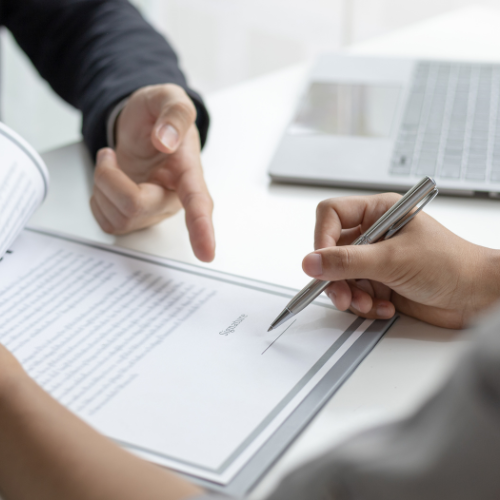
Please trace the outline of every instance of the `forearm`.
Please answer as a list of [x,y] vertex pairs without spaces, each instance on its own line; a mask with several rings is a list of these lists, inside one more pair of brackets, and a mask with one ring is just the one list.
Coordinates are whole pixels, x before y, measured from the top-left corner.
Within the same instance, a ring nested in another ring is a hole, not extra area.
[[99,434],[55,401],[23,372],[0,377],[0,494],[10,500],[32,499],[43,500],[97,499],[110,500],[147,500],[151,499],[178,500],[195,496],[201,492],[198,488],[167,471],[133,456]]

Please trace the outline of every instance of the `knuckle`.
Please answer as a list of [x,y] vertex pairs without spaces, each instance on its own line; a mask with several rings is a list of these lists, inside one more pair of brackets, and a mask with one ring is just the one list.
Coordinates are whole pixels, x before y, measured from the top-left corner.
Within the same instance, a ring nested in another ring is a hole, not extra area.
[[337,260],[336,264],[338,268],[345,274],[351,267],[352,261],[351,253],[347,247],[338,247],[338,252],[336,252],[337,256]]
[[195,106],[189,98],[178,101],[171,106],[171,111],[180,116],[191,123],[195,121],[197,115]]
[[320,213],[332,210],[333,209],[334,211],[336,207],[338,202],[338,199],[332,198],[327,198],[329,199],[322,200],[317,206],[317,212]]
[[181,87],[178,85],[174,83],[166,83],[160,85],[159,88],[161,88],[166,94],[171,95],[181,95],[186,94],[185,90]]
[[94,175],[94,184],[99,185],[101,185],[105,180],[106,176],[106,172],[102,165],[98,164],[95,168]]
[[182,205],[187,209],[191,208],[190,207],[199,195],[198,193],[189,193],[184,197]]
[[122,200],[122,211],[125,219],[127,220],[132,219],[140,215],[142,209],[140,200],[138,196],[134,195],[125,195]]
[[400,199],[402,198],[402,195],[397,193],[391,192],[389,193],[385,193],[381,195],[381,200],[389,203],[392,204],[396,203]]
[[131,94],[130,99],[136,98],[140,98],[145,97],[145,98],[149,97],[153,89],[153,85],[148,85],[138,89]]
[[213,199],[211,195],[207,193],[206,198],[207,196],[207,203],[210,210],[213,211],[214,207],[214,203]]
[[351,255],[349,250],[345,247],[336,247],[333,252],[328,252],[325,264],[326,270],[330,271],[341,278],[344,277],[349,270],[351,266]]
[[117,234],[121,233],[128,232],[131,230],[132,224],[132,219],[126,216],[122,216],[124,217],[117,217],[114,222],[113,227],[113,233]]
[[331,204],[331,200],[329,199],[328,199],[320,202],[317,206],[316,211],[316,215],[319,216],[328,210],[329,210]]
[[392,244],[384,245],[384,251],[377,256],[379,274],[386,280],[391,281],[406,268],[406,261],[408,254],[406,250]]
[[100,227],[105,233],[110,234],[114,234],[114,228],[110,226],[110,225],[103,221],[98,221]]
[[202,204],[210,208],[213,208],[213,201],[211,197],[208,193],[200,192],[193,192],[187,194],[184,199],[183,202],[184,207],[188,209],[193,205],[198,204]]

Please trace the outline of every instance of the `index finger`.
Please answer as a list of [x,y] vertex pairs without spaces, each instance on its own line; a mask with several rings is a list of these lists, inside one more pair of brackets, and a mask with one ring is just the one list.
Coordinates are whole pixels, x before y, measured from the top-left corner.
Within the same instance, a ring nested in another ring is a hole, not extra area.
[[212,220],[213,202],[205,182],[201,168],[192,168],[183,172],[180,176],[176,187],[176,191],[185,210],[186,218],[186,225],[189,233],[191,245],[196,256],[201,260],[205,262],[209,262],[213,260],[215,253],[215,242],[214,229]]
[[392,206],[398,201],[400,195],[393,193],[384,193],[384,194],[369,196],[359,196],[327,199],[318,205],[316,216],[315,237],[315,249],[337,246],[342,234],[342,230],[359,228],[362,234],[374,223]]
[[215,252],[215,240],[212,219],[213,203],[204,178],[200,155],[199,136],[196,128],[193,124],[185,139],[175,154],[169,157],[167,161],[154,174],[154,181],[168,189],[176,192],[180,201],[186,212],[186,223],[192,247],[197,258],[206,262],[213,260]]

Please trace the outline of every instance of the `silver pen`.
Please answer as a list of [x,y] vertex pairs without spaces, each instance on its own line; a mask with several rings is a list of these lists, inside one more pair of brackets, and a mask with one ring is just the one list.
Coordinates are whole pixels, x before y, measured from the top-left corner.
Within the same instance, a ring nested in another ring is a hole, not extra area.
[[[435,181],[429,177],[425,177],[408,191],[404,196],[373,224],[367,231],[354,241],[351,245],[363,245],[375,243],[382,239],[387,239],[391,237],[415,217],[438,193]],[[329,286],[331,282],[314,279],[299,292],[293,298],[271,325],[268,331],[273,330],[300,312],[312,302]]]

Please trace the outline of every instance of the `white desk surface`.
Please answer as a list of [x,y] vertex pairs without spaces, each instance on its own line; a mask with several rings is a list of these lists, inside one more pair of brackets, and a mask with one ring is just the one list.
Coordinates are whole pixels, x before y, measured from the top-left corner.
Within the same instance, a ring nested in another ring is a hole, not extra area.
[[[308,279],[301,271],[301,260],[312,248],[316,205],[321,199],[363,193],[355,190],[306,187],[272,184],[266,171],[277,142],[292,113],[307,67],[303,65],[282,71],[209,95],[206,99],[212,118],[209,141],[203,153],[203,160],[207,181],[216,205],[214,214],[217,240],[217,256],[211,267],[224,271],[301,289]],[[458,333],[433,327],[403,316],[253,492],[252,498],[260,498],[286,470],[363,427],[405,414],[439,384],[464,344]],[[104,234],[93,220],[88,204],[90,189],[90,163],[82,145],[72,145],[44,155],[52,177],[52,187],[48,199],[33,219],[32,224],[197,264],[190,248],[181,213],[155,227],[126,236],[117,238]],[[473,6],[352,47],[352,51],[362,54],[500,60],[500,11]],[[500,248],[500,233],[497,229],[500,215],[500,201],[446,197],[437,198],[426,211],[459,235],[478,244]]]

